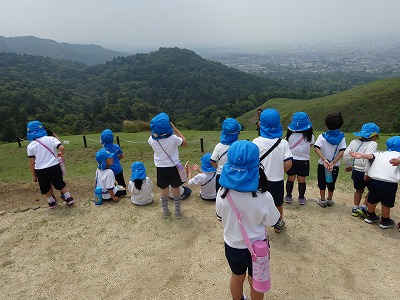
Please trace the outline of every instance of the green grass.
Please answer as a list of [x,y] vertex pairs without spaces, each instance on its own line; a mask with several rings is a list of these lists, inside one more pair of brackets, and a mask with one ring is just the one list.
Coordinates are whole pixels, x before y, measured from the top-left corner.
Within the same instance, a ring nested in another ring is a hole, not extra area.
[[[84,147],[82,135],[78,136],[60,136],[62,141],[70,141],[65,145],[66,149],[66,156],[67,179],[76,181],[87,182],[90,186],[94,181],[94,177],[97,164],[95,160],[95,153],[103,146],[98,142],[100,134],[86,135],[88,148]],[[0,144],[0,181],[3,185],[10,183],[31,183],[31,178],[26,148],[29,142],[23,141],[22,147],[18,147],[18,143]],[[155,180],[155,169],[153,161],[153,151],[147,142],[150,132],[142,132],[140,133],[115,133],[114,136],[120,138],[120,144],[125,156],[121,163],[124,169],[125,180],[129,180],[130,174],[130,165],[135,161],[142,161],[146,166],[148,175]],[[214,131],[182,131],[190,146],[180,148],[180,155],[181,161],[200,164],[200,157],[205,153],[201,153],[200,140],[202,138],[205,152],[212,152],[215,145],[219,142],[220,132]],[[316,173],[318,157],[312,149],[311,152],[310,167],[311,165],[310,180],[316,180]],[[242,131],[239,139],[247,139],[251,141],[256,137],[257,131]],[[378,150],[386,150],[385,142],[389,136],[382,136],[378,141]],[[339,182],[349,181],[349,176],[343,176],[343,167],[339,176]],[[355,136],[351,133],[346,133],[346,141],[348,145]],[[320,132],[315,132],[316,139]]]
[[[396,131],[394,124],[400,120],[400,108],[399,104],[400,92],[400,78],[394,78],[377,81],[363,85],[332,95],[320,98],[306,100],[284,99],[273,99],[266,102],[260,107],[264,108],[274,108],[280,112],[282,125],[285,129],[289,124],[292,116],[296,111],[303,111],[308,114],[315,130],[325,131],[324,119],[331,112],[338,110],[342,113],[344,120],[344,124],[342,130],[346,132],[359,131],[363,123],[373,122],[380,126],[382,132],[390,133]],[[256,108],[237,118],[240,123],[244,125],[247,130],[255,130],[255,123],[257,119]]]

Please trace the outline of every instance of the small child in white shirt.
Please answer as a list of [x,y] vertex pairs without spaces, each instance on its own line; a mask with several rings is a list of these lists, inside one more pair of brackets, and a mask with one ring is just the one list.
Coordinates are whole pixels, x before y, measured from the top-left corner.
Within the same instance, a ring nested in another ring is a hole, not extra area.
[[[197,164],[192,164],[189,169],[188,172],[189,181],[188,182],[189,185],[195,185],[200,184],[201,188],[200,189],[200,195],[201,199],[208,201],[215,201],[216,197],[215,183],[216,177],[216,169],[211,165],[210,161],[211,155],[210,153],[205,153],[200,160],[202,164],[200,168]],[[193,171],[199,172],[193,178]]]
[[134,162],[131,166],[131,170],[132,172],[130,180],[128,183],[128,190],[131,194],[131,202],[136,205],[147,205],[152,203],[154,199],[154,195],[152,194],[153,184],[151,179],[146,176],[146,168],[142,162]]
[[119,200],[118,195],[118,189],[115,184],[115,177],[114,172],[109,168],[113,163],[113,153],[110,152],[103,148],[97,152],[95,158],[98,164],[96,172],[96,182],[95,186],[102,187],[102,199],[107,200],[111,199],[116,202],[120,201]]

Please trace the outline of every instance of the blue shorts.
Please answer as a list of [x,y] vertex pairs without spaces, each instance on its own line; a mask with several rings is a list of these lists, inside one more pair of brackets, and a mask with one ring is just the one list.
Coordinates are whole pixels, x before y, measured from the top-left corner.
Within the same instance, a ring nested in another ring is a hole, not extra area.
[[354,189],[359,190],[364,190],[366,186],[367,187],[368,187],[369,181],[365,181],[364,179],[365,173],[360,171],[354,170],[353,169],[351,179],[352,177]]
[[327,187],[329,191],[333,192],[335,188],[335,183],[337,179],[339,171],[339,166],[334,166],[332,173],[333,181],[334,182],[328,183],[326,182],[325,177],[325,169],[324,165],[320,164],[318,164],[317,174],[318,182],[318,188],[321,190],[325,190]]
[[390,208],[394,207],[395,200],[397,191],[398,185],[397,183],[393,183],[381,181],[373,179],[370,179],[369,188],[369,190],[368,203],[372,204],[376,204],[380,202],[383,205]]
[[48,168],[42,169],[35,169],[35,172],[38,179],[40,190],[43,195],[49,192],[52,186],[56,189],[58,190],[62,190],[66,185],[65,181],[64,183],[62,172],[59,164],[57,164],[53,166]]
[[177,168],[174,166],[172,167],[157,167],[157,185],[160,189],[164,189],[169,187],[171,184],[171,187],[175,188],[179,187],[183,184],[180,178]]
[[281,181],[268,181],[267,191],[271,194],[274,200],[275,206],[278,207],[283,205],[284,191],[284,182],[283,180]]
[[309,176],[310,167],[309,162],[308,160],[294,160],[293,158],[292,163],[292,167],[285,173],[289,176],[296,175],[304,177]]

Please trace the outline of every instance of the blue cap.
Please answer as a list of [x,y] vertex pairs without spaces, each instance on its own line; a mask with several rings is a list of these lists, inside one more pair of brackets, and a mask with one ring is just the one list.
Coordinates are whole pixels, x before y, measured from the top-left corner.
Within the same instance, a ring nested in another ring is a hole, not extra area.
[[95,158],[98,164],[99,164],[98,167],[100,170],[105,170],[106,168],[106,159],[111,158],[113,157],[113,153],[110,152],[103,148],[97,152]]
[[31,141],[35,139],[40,137],[47,136],[47,133],[42,123],[38,121],[30,121],[27,125],[27,137],[28,141]]
[[210,164],[211,153],[207,153],[203,155],[200,160],[201,162],[201,168],[202,172],[214,172],[217,170]]
[[113,142],[113,132],[109,129],[105,129],[101,134],[100,140],[101,138],[101,144],[105,145],[114,143]]
[[303,131],[308,130],[312,128],[312,125],[308,115],[304,112],[297,112],[293,115],[291,123],[289,124],[288,129],[294,132],[299,131]]
[[146,177],[146,169],[143,163],[141,162],[134,162],[131,166],[131,170],[132,172],[130,180],[133,181],[136,179],[145,179]]
[[278,111],[274,109],[264,109],[260,116],[260,134],[262,137],[271,139],[276,138],[280,138],[282,135],[282,127],[280,123],[280,116]]
[[173,130],[170,124],[169,117],[166,113],[162,112],[154,117],[151,121],[150,124],[150,128],[152,131],[152,138],[156,140],[163,139],[168,137],[172,135],[173,131]]
[[239,134],[241,130],[242,129],[240,124],[233,118],[228,118],[223,121],[222,126],[222,131],[220,137],[220,142],[225,145],[230,145],[234,142],[237,141]]
[[241,192],[252,192],[258,190],[259,180],[259,149],[257,145],[246,140],[234,142],[228,151],[227,156],[228,161],[223,167],[219,181],[220,185],[226,188]]
[[364,138],[369,138],[379,134],[380,133],[380,129],[376,124],[372,123],[367,123],[363,125],[362,126],[361,131],[352,133],[356,136],[360,136]]
[[387,151],[395,151],[400,152],[400,136],[393,136],[386,141]]

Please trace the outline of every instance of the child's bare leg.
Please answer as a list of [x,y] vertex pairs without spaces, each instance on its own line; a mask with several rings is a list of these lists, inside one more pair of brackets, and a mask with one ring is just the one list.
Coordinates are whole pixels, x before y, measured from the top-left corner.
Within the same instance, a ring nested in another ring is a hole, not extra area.
[[368,203],[367,207],[368,213],[372,214],[376,212],[375,211],[377,204],[374,204]]
[[364,200],[364,205],[367,206],[368,206],[368,199],[369,193],[367,193]]
[[334,192],[335,191],[332,191],[328,190],[328,194],[327,199],[328,199],[332,200]]
[[325,190],[320,190],[320,198],[321,200],[325,200]]
[[264,298],[264,293],[260,293],[254,290],[252,284],[253,278],[249,276],[248,275],[248,280],[250,285],[251,291],[251,299],[254,300],[263,300]]
[[381,209],[382,217],[385,218],[390,218],[390,207],[389,207],[382,205],[381,204]]
[[365,190],[356,190],[354,194],[354,205],[359,206],[361,201],[362,195],[364,191]]
[[233,299],[236,300],[241,300],[243,295],[243,285],[246,275],[246,273],[241,275],[237,275],[233,273],[231,273],[230,284],[230,291]]
[[283,219],[283,206],[281,205],[282,206],[278,206],[277,208],[280,214],[280,218]]

